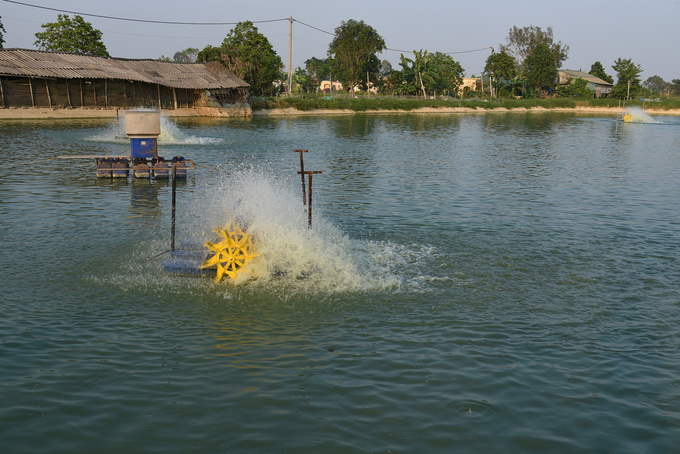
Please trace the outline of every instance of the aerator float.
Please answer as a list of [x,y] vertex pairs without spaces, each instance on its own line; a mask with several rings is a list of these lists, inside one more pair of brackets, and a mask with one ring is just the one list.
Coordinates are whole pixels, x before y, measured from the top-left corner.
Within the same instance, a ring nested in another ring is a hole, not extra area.
[[142,178],[167,179],[172,176],[182,179],[187,177],[187,171],[196,169],[195,163],[182,156],[176,156],[168,160],[158,155],[157,139],[161,132],[160,111],[124,111],[126,133],[130,141],[130,155],[99,155],[57,156],[61,159],[95,159],[96,165],[95,173],[98,178],[113,178],[117,179],[126,178],[131,175],[135,178]]

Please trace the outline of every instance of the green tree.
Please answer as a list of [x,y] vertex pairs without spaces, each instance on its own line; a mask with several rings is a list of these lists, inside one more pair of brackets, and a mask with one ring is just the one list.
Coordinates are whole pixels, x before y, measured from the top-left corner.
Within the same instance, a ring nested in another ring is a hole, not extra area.
[[378,75],[380,78],[384,78],[388,77],[392,70],[392,66],[390,62],[387,60],[383,60],[380,65]]
[[199,52],[199,48],[191,48],[191,47],[184,50],[175,52],[173,59],[174,62],[183,63],[195,63],[197,60],[197,56]]
[[297,90],[304,93],[313,93],[318,86],[306,70],[297,66],[292,76],[293,80],[293,87],[297,87]]
[[324,80],[329,80],[331,75],[331,70],[330,63],[329,59],[320,59],[313,57],[305,61],[305,67],[307,72],[312,79],[318,83]]
[[273,82],[282,78],[283,63],[266,37],[259,32],[251,21],[240,22],[228,33],[220,47],[207,46],[197,54],[197,61],[211,62],[215,61],[220,63],[237,76],[249,84],[252,92],[261,94],[270,93],[273,88]]
[[387,79],[384,86],[384,90],[391,95],[397,94],[398,95],[404,94],[408,92],[408,88],[403,71],[392,69],[387,77]]
[[56,22],[48,23],[40,26],[46,31],[35,33],[37,39],[34,44],[41,50],[56,52],[63,52],[83,54],[85,55],[110,56],[106,48],[101,40],[102,36],[102,32],[93,28],[91,23],[84,21],[83,16],[75,15],[72,20],[68,15],[63,15],[59,14]]
[[484,72],[491,75],[495,81],[497,92],[499,88],[501,79],[510,80],[516,75],[516,63],[514,58],[503,50],[499,53],[493,53],[487,58]]
[[659,75],[655,75],[648,78],[642,85],[644,88],[649,90],[653,92],[659,93],[663,91],[667,88],[668,85]]
[[340,26],[335,29],[335,35],[328,49],[328,55],[333,57],[338,64],[341,72],[341,77],[351,88],[354,96],[354,87],[361,81],[364,68],[371,60],[372,56],[386,49],[385,41],[375,29],[361,21],[351,20],[341,22]]
[[677,95],[680,95],[680,79],[673,79],[671,82],[670,88],[673,93]]
[[[5,42],[3,33],[6,33],[6,31],[0,19],[0,49],[2,49]],[[1,15],[0,18],[1,20]]]
[[510,30],[506,41],[506,45],[501,44],[499,47],[501,52],[505,52],[516,58],[519,69],[524,69],[526,60],[534,51],[538,45],[542,44],[547,46],[553,54],[556,69],[560,68],[562,64],[568,57],[569,46],[559,42],[555,43],[553,37],[553,28],[548,26],[544,32],[540,27],[532,26],[520,28],[513,26]]
[[424,98],[426,95],[426,86],[433,86],[436,82],[435,77],[437,76],[436,69],[430,55],[427,50],[414,51],[414,58],[410,59],[401,54],[401,64],[405,80],[408,86],[408,92],[411,93],[420,91]]
[[590,74],[612,84],[614,81],[612,77],[606,73],[605,69],[600,61],[596,61],[591,67],[589,74]]
[[372,86],[376,86],[375,85],[379,78],[379,74],[381,62],[378,57],[374,53],[369,60],[362,68],[359,80],[359,87],[363,90],[368,90],[368,84],[367,75],[370,80]]
[[434,89],[442,94],[447,93],[457,94],[459,88],[462,84],[462,80],[465,72],[460,63],[456,61],[449,55],[438,52],[435,52],[432,56],[432,61],[436,75],[435,80]]
[[579,78],[570,78],[567,85],[558,87],[556,91],[559,97],[573,97],[585,99],[592,99],[595,93],[588,88],[588,83],[585,79]]
[[[638,96],[641,90],[641,84],[640,73],[643,72],[640,65],[634,64],[631,59],[624,59],[618,58],[612,68],[617,72],[617,81],[612,90],[612,96],[622,99],[628,97],[634,97]],[[629,81],[630,83],[630,91],[629,88]]]
[[196,62],[220,62],[222,54],[222,47],[215,47],[211,45],[208,45],[202,50],[198,52]]
[[539,44],[534,49],[532,53],[526,58],[525,65],[527,73],[527,81],[529,85],[537,91],[545,92],[551,90],[555,85],[557,77],[557,72],[554,54],[548,46],[544,44]]

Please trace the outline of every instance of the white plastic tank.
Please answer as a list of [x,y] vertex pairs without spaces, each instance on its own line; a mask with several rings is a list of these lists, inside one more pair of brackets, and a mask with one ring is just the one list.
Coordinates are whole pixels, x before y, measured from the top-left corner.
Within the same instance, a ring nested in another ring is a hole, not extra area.
[[160,117],[160,111],[126,111],[125,114],[126,134],[131,138],[156,138],[161,134]]

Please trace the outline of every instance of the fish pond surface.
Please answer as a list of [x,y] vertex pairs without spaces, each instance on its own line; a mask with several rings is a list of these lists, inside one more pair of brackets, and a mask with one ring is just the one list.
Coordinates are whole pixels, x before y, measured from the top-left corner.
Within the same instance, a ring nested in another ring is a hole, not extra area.
[[[161,264],[170,245],[171,185],[166,181],[96,179],[92,160],[52,159],[62,155],[126,154],[130,147],[117,120],[0,121],[0,235],[2,247],[0,266],[0,444],[3,452],[161,452],[313,453],[556,452],[678,452],[680,437],[680,118],[656,116],[655,123],[621,123],[610,117],[515,113],[476,115],[360,115],[312,118],[164,119],[158,151],[166,158],[181,154],[202,165],[177,185],[177,238],[214,239],[213,229],[234,217],[252,237],[260,255],[235,282],[166,275]],[[309,230],[302,202],[299,157],[292,149],[306,149],[305,170],[324,171],[313,178],[313,229]]]

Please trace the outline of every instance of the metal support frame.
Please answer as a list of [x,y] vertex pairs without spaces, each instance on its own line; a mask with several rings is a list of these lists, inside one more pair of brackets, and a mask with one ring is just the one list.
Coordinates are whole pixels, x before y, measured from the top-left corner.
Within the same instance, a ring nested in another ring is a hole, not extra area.
[[301,174],[304,181],[304,174],[308,174],[308,182],[309,186],[308,195],[307,209],[308,215],[308,229],[312,229],[312,174],[322,174],[322,171],[304,171],[302,172],[298,172],[298,174]]
[[292,150],[295,152],[299,152],[300,156],[300,164],[301,172],[297,172],[302,175],[301,176],[302,188],[302,193],[303,205],[306,205],[306,200],[304,172],[304,167],[303,154],[304,152],[308,152],[310,150],[297,149]]

